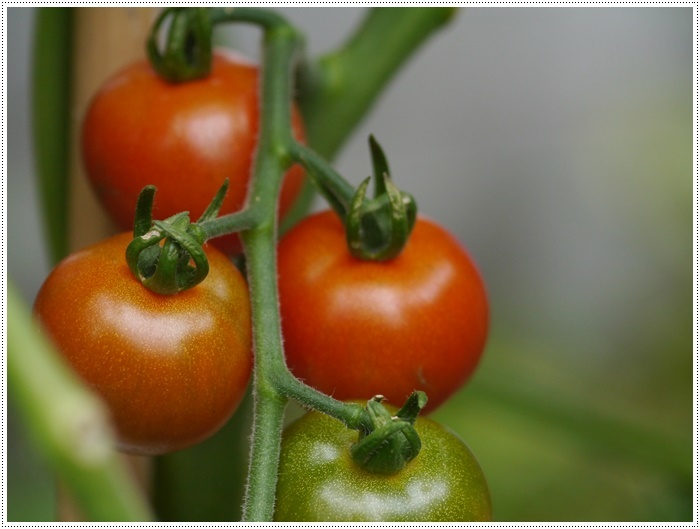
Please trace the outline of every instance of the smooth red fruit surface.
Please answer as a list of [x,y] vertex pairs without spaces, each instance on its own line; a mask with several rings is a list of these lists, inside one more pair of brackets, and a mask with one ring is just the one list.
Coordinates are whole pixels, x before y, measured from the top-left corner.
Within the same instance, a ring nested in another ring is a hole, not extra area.
[[[143,187],[150,184],[157,186],[153,218],[163,219],[182,211],[189,211],[192,219],[196,221],[227,177],[231,183],[221,211],[221,215],[241,209],[245,200],[257,143],[259,119],[259,71],[257,67],[232,55],[221,52],[215,54],[210,75],[204,79],[178,84],[170,84],[159,78],[147,61],[135,62],[107,81],[94,97],[85,118],[82,133],[82,154],[87,175],[104,207],[122,229],[132,228],[137,197]],[[300,191],[304,171],[297,165],[286,173],[280,197],[280,214],[284,215]],[[210,241],[230,256],[241,251],[239,236],[229,235]],[[295,107],[292,116],[293,134],[301,141],[304,136],[300,115]]]
[[141,454],[160,454],[187,447],[204,439],[220,428],[238,406],[246,390],[252,366],[250,305],[247,286],[240,273],[220,251],[204,246],[211,269],[202,284],[170,297],[150,292],[133,277],[125,261],[125,250],[132,237],[131,233],[122,233],[69,256],[52,271],[41,288],[34,306],[35,314],[59,351],[88,385],[104,399],[112,415],[121,450]]
[[395,259],[382,263],[361,261],[352,257],[347,250],[344,228],[334,212],[326,211],[307,218],[295,227],[281,240],[278,251],[280,301],[285,351],[288,364],[295,375],[319,390],[340,400],[367,399],[377,394],[384,395],[392,404],[400,406],[413,390],[424,390],[430,398],[425,411],[434,410],[464,383],[476,368],[485,344],[488,326],[488,304],[483,282],[472,260],[456,239],[434,222],[419,217],[404,251]]

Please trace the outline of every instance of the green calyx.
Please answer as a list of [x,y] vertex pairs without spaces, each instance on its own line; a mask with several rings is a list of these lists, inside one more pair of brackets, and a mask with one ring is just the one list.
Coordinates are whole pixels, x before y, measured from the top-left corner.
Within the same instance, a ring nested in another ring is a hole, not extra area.
[[417,216],[417,207],[414,199],[410,194],[400,191],[391,181],[388,163],[381,147],[372,135],[369,140],[374,172],[375,191],[373,200],[365,200],[366,191],[372,177],[364,180],[357,190],[350,204],[345,220],[347,244],[351,254],[360,260],[383,261],[392,259],[399,255],[408,240]]
[[373,428],[371,432],[361,432],[358,442],[351,447],[351,455],[354,461],[369,472],[381,474],[392,474],[401,470],[413,459],[417,456],[421,448],[421,441],[413,426],[420,411],[427,402],[427,396],[422,391],[416,391],[409,398],[403,407],[394,416],[380,403],[385,399],[379,394],[368,401],[367,408]]
[[321,193],[345,224],[347,244],[351,254],[358,259],[372,261],[385,261],[398,257],[407,242],[417,217],[417,207],[414,198],[409,194],[398,189],[391,179],[387,160],[382,149],[372,135],[369,140],[374,172],[374,198],[367,200],[366,195],[372,176],[365,179],[355,191],[337,173],[317,160],[308,151],[297,154],[299,160],[308,170],[310,176]]
[[[212,23],[208,8],[194,8],[172,7],[164,10],[154,24],[146,44],[146,51],[152,66],[159,75],[168,82],[177,83],[189,81],[206,77],[211,70],[212,56]],[[163,51],[159,47],[158,41],[160,30],[168,19],[170,24]]]
[[198,224],[216,218],[228,188],[228,181],[226,181],[208,207],[196,223],[191,223],[187,212],[181,212],[163,221],[152,220],[152,206],[156,190],[155,186],[146,186],[141,192],[138,199],[134,223],[134,238],[126,250],[126,261],[133,275],[148,289],[158,294],[171,295],[193,287],[205,279],[209,271],[209,266],[206,255],[202,247],[207,235]]

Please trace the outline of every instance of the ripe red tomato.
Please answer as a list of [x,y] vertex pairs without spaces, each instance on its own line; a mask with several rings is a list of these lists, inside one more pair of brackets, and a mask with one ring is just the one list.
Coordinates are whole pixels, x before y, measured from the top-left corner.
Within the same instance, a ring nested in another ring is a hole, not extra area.
[[[188,211],[194,220],[202,213],[226,178],[230,180],[228,193],[221,210],[221,215],[240,210],[245,200],[257,141],[259,106],[259,73],[257,67],[230,54],[215,53],[211,74],[204,79],[178,84],[169,84],[158,77],[147,61],[136,62],[109,79],[99,90],[92,101],[84,121],[82,133],[82,153],[87,174],[102,204],[122,229],[131,229],[138,194],[145,185],[153,184],[158,188],[153,217],[162,219],[182,211]],[[284,215],[300,191],[304,171],[297,165],[286,173],[280,197],[280,214]],[[239,236],[231,235],[211,240],[218,248],[229,254],[241,252]],[[303,141],[302,121],[295,107],[292,116],[293,134]]]
[[471,258],[454,238],[441,227],[423,217],[419,217],[407,244],[398,258],[384,262],[361,261],[352,257],[347,250],[344,228],[335,213],[328,211],[306,218],[281,240],[278,251],[280,305],[286,358],[292,373],[310,385],[341,400],[366,399],[380,393],[395,405],[401,405],[413,390],[424,390],[430,398],[425,411],[434,410],[464,383],[476,367],[485,344],[488,325],[488,304],[483,282]]
[[54,269],[41,288],[35,303],[35,314],[60,352],[87,384],[104,399],[112,415],[120,449],[131,453],[158,454],[180,449],[201,441],[223,425],[240,403],[246,389],[252,366],[250,306],[247,286],[242,276],[225,255],[211,247],[205,247],[210,267],[209,275],[200,285],[176,295],[164,296],[148,291],[131,274],[124,257],[125,250],[132,237],[130,233],[122,233],[69,256]]
[[423,445],[419,454],[400,471],[391,475],[370,473],[351,460],[350,446],[357,441],[358,433],[345,427],[341,422],[319,412],[312,410],[285,429],[282,441],[274,520],[282,522],[419,522],[492,521],[492,510],[488,487],[483,473],[475,457],[463,441],[443,426],[427,418],[419,417],[414,425]]

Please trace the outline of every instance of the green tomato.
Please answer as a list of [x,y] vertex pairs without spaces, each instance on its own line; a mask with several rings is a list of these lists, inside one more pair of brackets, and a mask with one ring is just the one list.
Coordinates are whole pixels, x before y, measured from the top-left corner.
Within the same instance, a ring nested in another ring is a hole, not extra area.
[[417,457],[398,473],[391,475],[374,474],[365,470],[353,461],[350,455],[350,446],[358,439],[358,432],[348,429],[340,422],[319,412],[310,412],[289,426],[284,432],[276,497],[275,521],[294,522],[362,522],[379,521],[406,522],[491,521],[492,515],[489,493],[483,472],[472,453],[461,439],[441,425],[428,419],[419,417],[414,425],[422,441],[422,448]]

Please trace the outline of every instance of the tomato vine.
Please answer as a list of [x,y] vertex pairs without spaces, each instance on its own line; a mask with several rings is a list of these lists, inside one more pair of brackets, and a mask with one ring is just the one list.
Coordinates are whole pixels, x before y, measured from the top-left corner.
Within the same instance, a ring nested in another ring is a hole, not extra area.
[[[172,33],[189,52],[167,44],[172,60],[158,56],[154,38],[149,39],[149,51],[159,73],[175,83],[203,75],[203,70],[189,63],[194,58],[208,64],[212,54],[201,45],[210,36],[210,25],[230,22],[255,24],[263,30],[263,55],[260,89],[260,126],[253,175],[248,192],[247,204],[242,210],[215,218],[222,201],[219,196],[199,221],[192,224],[185,213],[150,222],[154,188],[147,188],[141,195],[135,227],[135,237],[127,253],[131,270],[146,286],[164,294],[173,294],[196,284],[179,278],[178,274],[192,274],[191,260],[198,283],[206,274],[206,257],[199,247],[205,239],[239,231],[244,248],[251,301],[255,367],[253,372],[254,414],[250,461],[243,521],[268,521],[273,519],[284,409],[289,398],[341,421],[349,428],[360,431],[357,453],[367,461],[385,448],[387,437],[400,431],[407,441],[396,444],[400,457],[393,463],[373,462],[374,467],[395,470],[417,455],[420,445],[412,426],[426,399],[416,392],[394,418],[387,417],[378,422],[369,410],[354,402],[343,403],[303,383],[287,370],[283,351],[277,286],[276,243],[278,232],[277,203],[283,175],[295,162],[304,166],[327,199],[348,222],[348,236],[356,258],[394,259],[406,242],[417,216],[411,196],[401,192],[389,180],[388,165],[377,143],[371,142],[377,194],[371,201],[363,197],[368,181],[355,191],[323,158],[332,156],[400,64],[431,32],[452,17],[453,9],[395,10],[374,9],[344,48],[311,64],[303,56],[303,37],[295,28],[273,11],[254,8],[171,8],[157,21],[154,33],[169,14],[173,14]],[[302,111],[306,114],[311,149],[300,144],[292,133],[292,80],[299,71]],[[382,42],[390,43],[357,90],[348,87],[346,75],[363,67],[369,54]],[[157,281],[148,282],[140,256],[148,248],[173,255],[150,260],[145,268],[156,269]],[[389,244],[365,244],[362,237],[389,238]],[[341,83],[332,87],[327,76],[331,68]],[[404,38],[392,40],[385,37],[387,32],[403,33]],[[161,248],[152,241],[166,239]],[[374,220],[362,223],[366,216]]]

